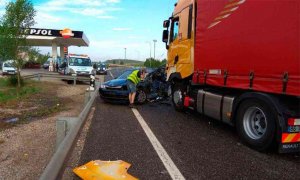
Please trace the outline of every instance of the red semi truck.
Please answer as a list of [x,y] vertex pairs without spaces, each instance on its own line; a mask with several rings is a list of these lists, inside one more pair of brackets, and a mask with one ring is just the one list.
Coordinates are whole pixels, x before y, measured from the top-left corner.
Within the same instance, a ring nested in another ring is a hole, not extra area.
[[168,50],[167,75],[172,88],[172,101],[176,110],[182,111],[187,108],[192,108],[202,114],[235,126],[240,137],[244,143],[257,150],[264,151],[276,144],[280,152],[295,152],[300,151],[300,0],[179,0],[171,17],[164,22],[163,42],[165,42]]

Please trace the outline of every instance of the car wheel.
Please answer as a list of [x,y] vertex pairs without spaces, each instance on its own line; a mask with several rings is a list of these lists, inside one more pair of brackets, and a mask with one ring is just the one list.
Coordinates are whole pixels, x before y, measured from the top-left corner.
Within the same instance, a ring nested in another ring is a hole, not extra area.
[[142,104],[144,104],[147,100],[147,95],[144,90],[140,89],[142,90],[138,90],[136,95],[136,99],[135,97],[137,103]]
[[269,149],[273,143],[275,138],[276,121],[275,112],[266,103],[256,100],[250,99],[243,102],[240,106],[238,110],[236,122],[237,127],[237,131],[239,135],[243,142],[250,146],[250,147],[259,151],[265,151]]

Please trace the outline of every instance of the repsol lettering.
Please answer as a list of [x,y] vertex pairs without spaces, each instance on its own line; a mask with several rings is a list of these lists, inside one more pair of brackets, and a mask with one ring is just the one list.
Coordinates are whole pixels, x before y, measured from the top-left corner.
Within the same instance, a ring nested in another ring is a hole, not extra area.
[[51,30],[39,29],[30,29],[30,35],[37,35],[48,36],[52,36],[52,31]]

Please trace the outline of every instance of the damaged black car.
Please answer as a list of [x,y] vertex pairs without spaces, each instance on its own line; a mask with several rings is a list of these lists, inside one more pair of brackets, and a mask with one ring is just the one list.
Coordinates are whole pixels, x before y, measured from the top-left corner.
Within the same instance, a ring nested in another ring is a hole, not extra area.
[[[169,84],[166,79],[165,67],[160,67],[151,72],[147,74],[146,78],[137,85],[137,92],[135,100],[137,104],[141,104],[145,103],[149,101],[160,99],[164,99],[168,98],[170,89],[169,88]],[[99,91],[100,96],[105,102],[120,103],[129,103],[128,98],[129,93],[127,89],[127,78],[135,69],[131,69],[125,71],[122,75],[115,79],[110,81],[106,82],[100,86]]]

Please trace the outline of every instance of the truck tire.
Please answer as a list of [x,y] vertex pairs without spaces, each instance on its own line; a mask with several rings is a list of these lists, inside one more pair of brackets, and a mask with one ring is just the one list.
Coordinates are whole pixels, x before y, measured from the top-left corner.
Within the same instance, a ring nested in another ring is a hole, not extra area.
[[181,83],[174,83],[172,86],[171,91],[172,89],[172,101],[173,107],[174,107],[176,111],[183,112],[185,110],[184,103],[184,92],[185,92],[184,90],[185,88],[183,84]]
[[271,109],[269,105],[262,101],[253,99],[248,99],[243,102],[240,106],[237,113],[236,119],[236,123],[237,131],[242,141],[252,148],[261,151],[265,151],[269,149],[273,143],[275,138],[276,122],[276,116],[274,110]]

